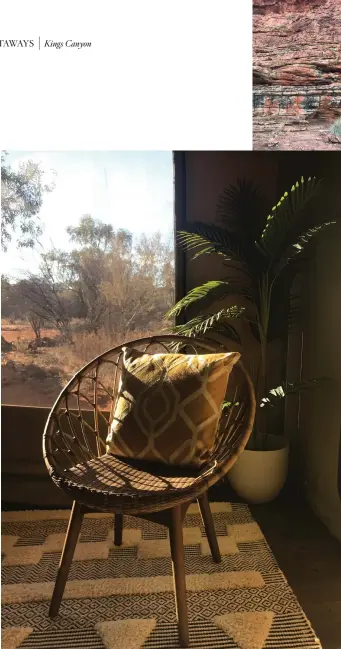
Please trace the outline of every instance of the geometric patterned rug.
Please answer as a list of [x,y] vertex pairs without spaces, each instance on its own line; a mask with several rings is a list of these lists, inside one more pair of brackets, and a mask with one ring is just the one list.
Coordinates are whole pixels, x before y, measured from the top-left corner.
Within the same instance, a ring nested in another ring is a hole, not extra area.
[[[67,510],[6,512],[2,516],[2,649],[170,649],[178,649],[178,643],[169,542],[166,528],[134,517],[124,516],[123,544],[118,548],[113,547],[113,516],[109,514],[86,514],[58,617],[50,621],[48,609],[69,517]],[[223,561],[219,565],[212,561],[197,504],[191,504],[184,522],[185,565],[191,649],[319,649],[321,645],[278,565],[258,525],[253,520],[246,504],[210,503]]]

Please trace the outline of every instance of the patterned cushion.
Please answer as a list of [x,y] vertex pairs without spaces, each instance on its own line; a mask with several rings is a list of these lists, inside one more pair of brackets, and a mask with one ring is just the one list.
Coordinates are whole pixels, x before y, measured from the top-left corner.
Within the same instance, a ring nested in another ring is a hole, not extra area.
[[149,354],[125,347],[123,357],[123,366],[118,398],[110,431],[107,438],[107,452],[125,457],[136,458],[173,464],[199,466],[209,460],[220,418],[222,405],[225,396],[229,374],[233,366],[241,358],[238,352],[196,355],[180,354]]

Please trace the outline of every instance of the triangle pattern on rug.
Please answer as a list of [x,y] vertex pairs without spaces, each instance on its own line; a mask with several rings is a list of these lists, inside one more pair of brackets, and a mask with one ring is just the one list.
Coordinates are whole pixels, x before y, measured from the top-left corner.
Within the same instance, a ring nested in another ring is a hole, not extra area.
[[115,621],[107,621],[96,624],[96,629],[101,636],[106,649],[116,649],[120,646],[120,649],[140,649],[156,626],[156,618],[148,619],[127,619]]
[[237,612],[214,617],[215,624],[229,635],[237,644],[242,649],[263,649],[265,643],[268,637],[274,616],[273,611],[266,611],[262,612]]

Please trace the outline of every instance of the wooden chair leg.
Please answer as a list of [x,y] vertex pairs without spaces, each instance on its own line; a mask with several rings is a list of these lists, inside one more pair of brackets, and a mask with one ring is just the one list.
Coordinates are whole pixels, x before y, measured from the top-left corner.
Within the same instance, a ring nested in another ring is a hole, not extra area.
[[208,499],[207,492],[206,492],[200,496],[199,495],[198,502],[203,522],[205,528],[206,534],[210,548],[213,561],[217,563],[221,562],[221,556],[217,540],[213,519]]
[[115,514],[114,525],[114,545],[118,546],[122,545],[123,520],[123,514]]
[[49,610],[49,616],[53,617],[57,616],[64,591],[68,575],[72,561],[75,549],[83,520],[84,514],[79,503],[74,501],[71,513],[67,532],[58,570],[57,576],[53,593]]
[[183,535],[182,524],[183,518],[181,505],[174,507],[171,511],[171,520],[169,530],[171,552],[174,583],[176,606],[180,647],[189,647],[189,639],[188,620],[186,592],[185,573],[184,556]]

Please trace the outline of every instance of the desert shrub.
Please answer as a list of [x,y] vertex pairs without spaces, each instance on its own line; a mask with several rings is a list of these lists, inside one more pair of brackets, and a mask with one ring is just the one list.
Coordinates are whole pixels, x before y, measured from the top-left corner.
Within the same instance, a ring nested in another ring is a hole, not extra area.
[[106,351],[123,343],[131,340],[150,336],[162,332],[164,325],[156,325],[148,330],[136,330],[125,333],[116,333],[108,334],[102,328],[97,334],[84,332],[82,333],[75,333],[72,346],[66,344],[60,349],[65,359],[65,370],[70,376],[92,359]]
[[330,129],[331,133],[337,137],[341,138],[341,118],[338,118],[333,124]]
[[28,343],[28,346],[31,351],[33,350],[37,350],[39,348],[43,348],[58,347],[63,341],[61,337],[59,336],[53,337],[53,338],[44,336],[38,339],[33,340]]
[[14,344],[15,350],[21,353],[28,353],[29,349],[29,341],[18,338],[16,342]]

